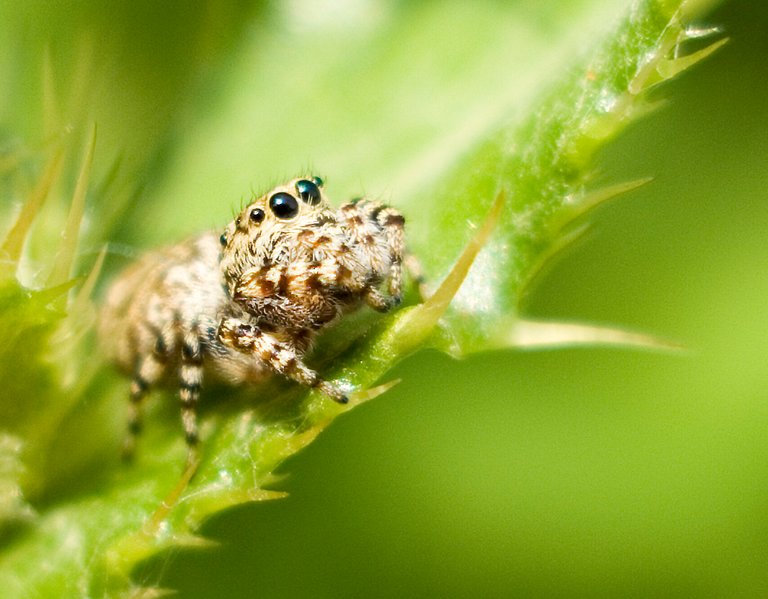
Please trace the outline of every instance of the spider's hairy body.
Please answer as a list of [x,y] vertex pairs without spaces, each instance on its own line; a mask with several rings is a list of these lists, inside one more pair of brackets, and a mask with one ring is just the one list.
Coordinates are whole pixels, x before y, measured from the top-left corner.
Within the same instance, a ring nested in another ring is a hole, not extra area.
[[100,324],[101,339],[111,359],[132,376],[127,454],[131,452],[140,426],[140,404],[149,389],[163,382],[177,381],[186,440],[193,450],[198,441],[196,408],[203,381],[212,378],[231,384],[256,383],[277,372],[306,386],[316,387],[337,402],[348,401],[342,389],[323,379],[301,361],[317,333],[338,318],[364,304],[383,312],[400,302],[404,253],[403,218],[396,210],[363,198],[331,209],[321,189],[321,179],[294,179],[250,203],[226,229],[223,235],[208,233],[172,247],[150,253],[126,270],[109,289]]

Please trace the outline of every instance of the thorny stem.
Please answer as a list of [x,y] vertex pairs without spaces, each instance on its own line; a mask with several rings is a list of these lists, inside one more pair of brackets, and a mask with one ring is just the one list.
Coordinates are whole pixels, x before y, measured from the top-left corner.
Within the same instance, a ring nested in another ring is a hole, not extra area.
[[407,313],[399,322],[390,341],[392,353],[399,356],[406,356],[427,340],[459,290],[477,256],[488,241],[501,216],[505,201],[505,194],[502,189],[497,195],[483,223],[468,242],[446,277],[431,297]]

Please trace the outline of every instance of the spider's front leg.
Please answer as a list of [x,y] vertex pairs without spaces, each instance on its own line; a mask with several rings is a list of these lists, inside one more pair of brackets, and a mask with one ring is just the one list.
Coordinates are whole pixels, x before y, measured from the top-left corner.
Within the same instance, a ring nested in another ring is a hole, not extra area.
[[317,388],[333,400],[343,404],[348,402],[348,396],[335,385],[321,378],[319,374],[305,365],[295,345],[279,340],[269,333],[262,331],[259,327],[245,323],[236,318],[225,318],[220,324],[218,332],[219,339],[226,345],[241,352],[254,355],[276,372],[307,387]]
[[[407,270],[412,280],[417,285],[422,301],[426,296],[423,274],[417,259],[405,250],[404,230],[405,220],[401,213],[393,208],[380,203],[359,198],[342,206],[339,210],[340,215],[353,240],[364,250],[374,270],[387,273],[388,283],[387,296],[374,287],[369,287],[364,290],[363,299],[369,306],[378,311],[385,312],[399,304],[402,298],[403,268]],[[384,234],[386,241],[386,253],[382,253],[375,243],[376,235]]]

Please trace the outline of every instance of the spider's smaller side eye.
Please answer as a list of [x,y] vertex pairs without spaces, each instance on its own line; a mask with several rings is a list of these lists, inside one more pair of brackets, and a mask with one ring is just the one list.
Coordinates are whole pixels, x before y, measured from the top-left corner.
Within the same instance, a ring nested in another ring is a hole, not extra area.
[[313,176],[315,177],[312,177],[312,182],[313,182],[319,187],[323,187],[324,183],[323,179],[317,176]]
[[222,234],[219,239],[220,242],[223,248],[227,246],[227,239],[226,234]]
[[265,214],[263,210],[259,208],[255,208],[250,211],[249,219],[253,222],[257,224],[264,220]]
[[299,197],[305,202],[311,205],[317,205],[321,200],[321,194],[318,185],[313,181],[302,179],[297,181],[295,185],[296,191]]
[[291,195],[285,192],[278,192],[271,196],[269,200],[269,207],[276,216],[281,219],[289,219],[294,217],[298,214],[299,208],[298,200]]

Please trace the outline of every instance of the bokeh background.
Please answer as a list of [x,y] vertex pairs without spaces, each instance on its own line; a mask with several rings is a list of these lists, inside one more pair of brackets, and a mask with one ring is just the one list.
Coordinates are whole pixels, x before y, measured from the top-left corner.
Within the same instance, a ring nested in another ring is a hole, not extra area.
[[[601,177],[614,182],[654,176],[653,182],[595,213],[591,234],[557,263],[524,301],[526,315],[616,324],[680,341],[688,348],[679,354],[607,349],[485,353],[458,362],[432,351],[410,357],[390,375],[403,380],[393,391],[340,419],[309,448],[283,466],[288,499],[230,510],[206,524],[203,533],[222,542],[216,549],[167,553],[142,567],[138,577],[180,590],[181,597],[500,596],[768,596],[768,214],[768,4],[748,0],[724,2],[706,21],[721,26],[731,41],[715,55],[662,90],[667,104],[630,128],[602,152],[596,165]],[[525,83],[498,76],[509,54],[532,61],[543,38],[564,34],[564,12],[586,3],[414,3],[344,2],[272,4],[242,1],[195,3],[116,2],[106,12],[99,3],[0,3],[3,37],[0,73],[13,92],[0,98],[4,140],[41,139],[56,126],[41,119],[48,96],[40,91],[41,67],[62,99],[57,109],[61,122],[100,122],[96,171],[105,177],[119,160],[113,203],[90,216],[107,224],[118,258],[171,237],[224,223],[252,186],[259,189],[302,168],[320,168],[340,195],[369,189],[393,201],[423,172],[397,160],[433,143],[447,123],[472,122],[470,132],[485,126],[484,118],[526,94]],[[412,76],[414,97],[426,103],[389,95],[387,83]],[[340,71],[338,55],[370,46],[366,51]],[[508,40],[512,31],[520,34],[508,46],[483,48],[481,40]],[[459,80],[451,98],[429,94]],[[494,80],[503,90],[486,101],[481,97]],[[401,178],[389,182],[383,165],[396,165]],[[506,25],[499,15],[513,14],[523,25]],[[408,134],[386,135],[392,127]],[[308,115],[306,93],[315,109]]]

